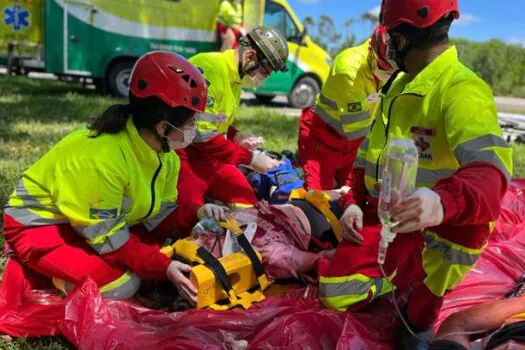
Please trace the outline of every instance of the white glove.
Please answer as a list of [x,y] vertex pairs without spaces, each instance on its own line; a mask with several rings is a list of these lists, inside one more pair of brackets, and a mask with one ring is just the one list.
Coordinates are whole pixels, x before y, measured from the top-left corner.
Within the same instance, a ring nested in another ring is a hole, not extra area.
[[421,231],[429,227],[437,226],[442,223],[444,216],[444,212],[440,196],[435,192],[427,188],[420,188],[406,199],[394,206],[391,210],[392,221],[397,223],[391,230],[395,233],[407,233],[417,231]]
[[323,191],[326,193],[330,196],[331,201],[336,201],[340,199],[341,197],[345,195],[350,191],[351,187],[347,186],[344,186],[338,189]]
[[223,221],[227,219],[226,213],[230,210],[229,209],[228,207],[218,205],[210,203],[207,203],[198,209],[197,214],[198,219],[200,220],[205,217],[209,217],[213,218],[217,221]]
[[362,244],[364,238],[356,230],[362,230],[363,226],[363,213],[359,206],[355,205],[350,205],[345,211],[343,215],[340,220],[343,229],[344,235],[344,239],[348,241],[353,243]]
[[268,156],[264,153],[259,151],[254,151],[252,160],[250,166],[253,170],[259,173],[265,173],[280,165],[281,162],[272,158]]
[[179,295],[188,301],[194,306],[197,301],[197,289],[190,280],[183,274],[191,272],[191,267],[178,261],[172,261],[168,267],[167,272],[167,277],[173,284],[177,288]]
[[234,143],[235,143],[248,150],[252,151],[256,150],[258,146],[264,143],[264,138],[260,136],[256,136],[249,133],[247,133],[237,132],[234,137],[233,139]]

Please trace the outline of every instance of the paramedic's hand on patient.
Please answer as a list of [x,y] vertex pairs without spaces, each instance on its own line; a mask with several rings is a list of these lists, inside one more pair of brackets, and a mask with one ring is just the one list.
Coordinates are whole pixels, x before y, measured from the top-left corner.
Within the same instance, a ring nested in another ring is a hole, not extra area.
[[260,136],[256,136],[252,134],[248,133],[238,132],[234,135],[233,142],[244,148],[248,150],[252,151],[256,150],[258,146],[264,143],[264,138]]
[[255,171],[261,173],[265,173],[280,165],[281,162],[272,158],[268,156],[264,153],[259,151],[254,151],[252,161],[250,167]]
[[437,226],[441,224],[444,218],[444,210],[442,205],[440,196],[435,192],[427,188],[418,188],[413,194],[403,201],[395,205],[391,211],[392,221],[398,223],[392,228],[392,232],[397,233],[407,233],[417,231],[421,231],[429,227]]
[[347,207],[343,215],[340,220],[343,229],[344,235],[344,239],[350,242],[358,244],[362,244],[364,238],[356,230],[362,230],[363,226],[363,213],[359,206],[355,205],[351,205]]
[[229,208],[224,206],[216,205],[217,204],[208,203],[199,208],[197,212],[197,216],[199,220],[203,219],[205,217],[210,217],[216,220],[217,221],[225,221],[227,218],[227,213],[229,210]]
[[188,301],[194,306],[197,301],[197,290],[190,280],[183,274],[191,272],[191,267],[178,261],[172,261],[168,267],[167,271],[167,275],[168,279],[172,282],[177,289],[181,297]]

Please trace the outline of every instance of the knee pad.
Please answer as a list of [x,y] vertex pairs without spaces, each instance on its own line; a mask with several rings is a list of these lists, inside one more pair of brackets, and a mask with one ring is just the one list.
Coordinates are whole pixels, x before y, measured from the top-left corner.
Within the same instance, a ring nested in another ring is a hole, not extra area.
[[[142,281],[134,272],[127,271],[116,280],[108,283],[104,286],[100,286],[100,292],[104,298],[118,300],[130,298],[139,290]],[[56,288],[66,294],[73,290],[76,286],[75,284],[56,278],[52,278],[52,282]]]

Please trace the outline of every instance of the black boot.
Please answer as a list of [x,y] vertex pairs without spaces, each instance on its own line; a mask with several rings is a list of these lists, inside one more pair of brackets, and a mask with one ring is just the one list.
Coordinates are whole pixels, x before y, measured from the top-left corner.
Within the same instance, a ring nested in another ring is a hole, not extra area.
[[405,325],[401,323],[396,336],[396,350],[428,350],[434,336],[433,331],[433,326],[425,330],[421,330],[411,326],[411,328],[414,333],[414,335],[411,334]]

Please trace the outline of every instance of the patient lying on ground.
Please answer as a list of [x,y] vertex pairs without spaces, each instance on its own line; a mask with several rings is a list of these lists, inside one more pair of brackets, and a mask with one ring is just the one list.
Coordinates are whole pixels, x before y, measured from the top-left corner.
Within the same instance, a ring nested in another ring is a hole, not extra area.
[[[253,247],[262,257],[262,264],[267,278],[271,281],[287,279],[296,279],[304,281],[312,281],[316,279],[309,272],[313,271],[318,260],[323,257],[330,257],[337,242],[331,227],[324,215],[313,206],[305,200],[293,200],[289,204],[279,205],[270,205],[265,202],[260,202],[251,208],[239,209],[231,213],[231,217],[238,223]],[[240,246],[235,247],[235,239],[231,239],[233,234],[224,230],[219,234],[201,227],[198,234],[194,234],[190,239],[199,246],[204,248],[216,258],[229,254],[233,251],[241,250]],[[152,298],[151,293],[151,283],[144,286],[138,296],[146,306],[157,309],[158,300],[151,305]],[[331,202],[331,209],[336,217],[340,216],[340,211],[336,202]],[[170,295],[170,291],[165,291],[160,294]],[[185,304],[179,307],[185,309]],[[180,308],[176,306],[171,310]]]
[[[290,204],[278,205],[269,205],[264,202],[258,203],[255,207],[242,209],[233,212],[232,216],[242,228],[255,227],[255,232],[245,232],[255,250],[262,255],[266,276],[273,280],[280,279],[297,278],[313,269],[316,262],[321,256],[328,256],[333,252],[329,249],[322,250],[330,247],[330,243],[320,240],[333,241],[328,223],[320,223],[315,221],[327,221],[320,213],[311,214],[316,210],[312,208],[306,212],[297,205],[297,200]],[[205,232],[194,239],[199,245],[203,246],[217,258],[222,256],[225,251],[232,251],[224,245],[231,242],[224,233],[219,235]],[[312,225],[316,230],[315,234],[321,238],[312,237]],[[302,207],[309,207],[308,203],[304,201]],[[319,226],[323,227],[322,231],[319,235]]]

